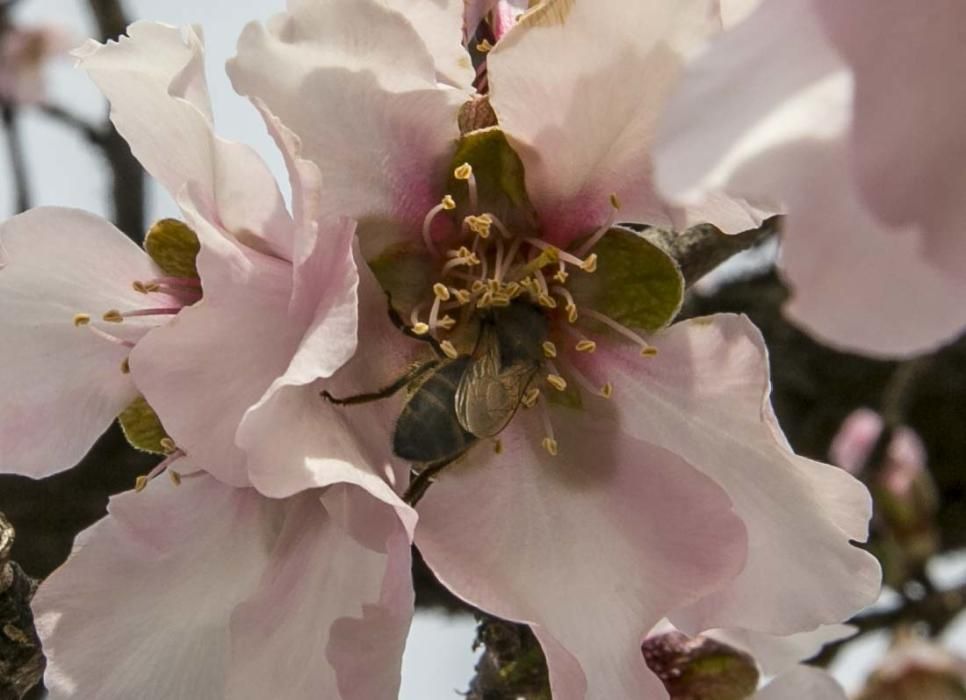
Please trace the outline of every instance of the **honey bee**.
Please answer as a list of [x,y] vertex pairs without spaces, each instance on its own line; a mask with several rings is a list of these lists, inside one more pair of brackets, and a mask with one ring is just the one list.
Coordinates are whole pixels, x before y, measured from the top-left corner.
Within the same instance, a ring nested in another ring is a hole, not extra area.
[[[479,335],[473,353],[429,361],[416,367],[385,388],[375,392],[339,399],[323,391],[323,397],[338,405],[354,404],[389,397],[407,385],[411,389],[395,425],[392,440],[393,452],[399,457],[414,463],[413,470],[416,475],[404,497],[412,505],[419,500],[437,473],[464,454],[482,438],[494,437],[506,427],[518,409],[530,383],[539,370],[544,357],[542,346],[548,335],[548,320],[536,305],[517,299],[508,306],[488,309],[480,319]],[[390,308],[390,317],[407,332],[395,313]],[[433,339],[415,335],[434,344]]]

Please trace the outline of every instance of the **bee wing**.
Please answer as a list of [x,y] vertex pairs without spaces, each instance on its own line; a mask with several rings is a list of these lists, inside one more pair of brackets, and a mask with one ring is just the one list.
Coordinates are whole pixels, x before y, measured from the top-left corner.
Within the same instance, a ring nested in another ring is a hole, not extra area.
[[457,388],[455,399],[456,414],[460,424],[469,432],[478,437],[491,437],[500,432],[507,424],[515,413],[536,368],[529,363],[517,363],[505,368],[500,365],[498,348],[495,342],[486,344],[482,353],[475,358],[462,377]]

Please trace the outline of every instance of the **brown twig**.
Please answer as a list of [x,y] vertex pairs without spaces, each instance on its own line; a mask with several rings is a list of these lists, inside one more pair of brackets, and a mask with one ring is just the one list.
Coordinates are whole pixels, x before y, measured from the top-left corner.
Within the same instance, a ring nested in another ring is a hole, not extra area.
[[45,661],[34,626],[33,616],[29,604],[38,584],[29,577],[9,558],[14,539],[14,530],[4,516],[0,513],[0,700],[19,700],[40,682],[45,666]]
[[15,214],[27,210],[31,205],[28,174],[19,125],[19,116],[15,107],[9,104],[1,104],[0,111],[7,149],[15,197]]

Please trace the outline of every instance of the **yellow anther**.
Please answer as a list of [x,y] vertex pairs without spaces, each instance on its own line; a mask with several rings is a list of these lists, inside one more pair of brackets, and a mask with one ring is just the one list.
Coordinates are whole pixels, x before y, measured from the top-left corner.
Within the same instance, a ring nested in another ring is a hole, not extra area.
[[492,306],[501,307],[508,307],[511,303],[511,298],[506,294],[502,292],[492,293],[490,298],[490,302]]
[[159,440],[159,444],[161,448],[166,454],[170,454],[176,451],[177,449],[176,443],[171,438],[166,436]]
[[470,288],[471,292],[475,294],[482,293],[486,287],[485,283],[481,280],[477,279],[472,282]]
[[156,292],[160,290],[160,285],[156,283],[146,283],[139,281],[134,281],[132,284],[133,289],[138,292],[143,294],[147,294],[152,292]]
[[569,276],[565,269],[561,268],[552,276],[554,280],[562,284],[566,283]]
[[479,265],[480,261],[476,254],[471,252],[464,260],[464,264],[471,267],[474,266]]
[[565,308],[567,315],[567,319],[569,323],[574,324],[578,319],[578,311],[576,305],[570,302]]
[[580,341],[576,344],[575,348],[578,352],[593,353],[596,349],[596,344],[593,340],[585,339]]
[[607,382],[601,387],[600,392],[601,396],[608,399],[612,397],[613,391],[613,387],[611,383]]
[[501,440],[497,438],[498,439],[494,439],[494,454],[501,454],[503,450],[502,444]]
[[452,342],[448,340],[444,340],[440,343],[440,347],[444,354],[451,359],[456,359],[459,355],[459,354]]
[[420,336],[425,335],[429,332],[430,328],[428,324],[424,322],[417,322],[412,325],[411,329],[413,333]]
[[129,374],[130,370],[129,359],[125,358],[122,362],[120,366],[121,372],[124,374]]
[[88,325],[91,321],[90,315],[82,313],[77,313],[73,318],[73,324],[77,327]]
[[434,283],[433,288],[434,296],[441,301],[448,301],[451,297],[449,288],[445,285],[441,283]]
[[488,40],[484,38],[476,44],[476,50],[482,53],[487,53],[492,50],[493,46]]
[[540,389],[536,387],[531,387],[526,391],[521,399],[521,404],[526,408],[532,408],[536,403],[540,395]]
[[465,218],[466,224],[470,230],[481,238],[485,239],[489,237],[491,231],[492,219],[488,214],[483,214],[478,216],[474,215],[470,215]]
[[640,353],[642,357],[652,357],[657,356],[658,352],[657,348],[650,346],[645,346],[641,349]]
[[558,443],[554,438],[547,436],[542,441],[542,445],[547,452],[552,456],[558,456]]
[[168,470],[168,474],[170,479],[175,486],[180,486],[182,482],[182,478],[180,474],[176,471],[172,470]]
[[464,258],[472,254],[471,253],[470,249],[465,246],[462,246],[457,249],[453,250],[448,250],[445,255],[450,258]]
[[448,194],[443,197],[441,201],[441,205],[443,209],[449,211],[455,209],[456,205],[455,201],[451,195]]
[[597,268],[597,253],[592,253],[585,259],[583,261],[580,266],[582,270],[591,273],[595,272]]
[[515,282],[511,282],[505,286],[504,291],[511,299],[515,298],[521,294],[524,290],[521,284]]
[[456,324],[456,320],[448,315],[444,315],[442,318],[438,319],[437,324],[445,330],[451,330]]
[[542,348],[544,355],[548,358],[554,358],[557,356],[557,352],[555,344],[551,341],[547,340],[542,343]]
[[142,475],[136,478],[135,483],[135,489],[136,493],[142,492],[146,487],[149,482],[149,480],[146,476]]
[[472,166],[468,163],[464,162],[454,170],[454,177],[459,180],[468,180],[472,177],[473,171]]
[[559,391],[564,391],[567,387],[567,383],[565,379],[561,376],[556,374],[548,374],[546,378],[547,382],[554,388]]
[[123,317],[120,311],[115,309],[111,309],[106,312],[102,315],[102,319],[107,322],[118,323],[123,322]]
[[453,291],[456,300],[460,305],[464,305],[470,302],[472,295],[468,290],[464,289],[457,289]]
[[616,193],[612,193],[609,198],[611,205],[614,209],[620,209],[621,205],[620,201]]
[[552,309],[557,307],[557,301],[545,293],[541,293],[537,296],[537,300],[539,304],[548,308]]

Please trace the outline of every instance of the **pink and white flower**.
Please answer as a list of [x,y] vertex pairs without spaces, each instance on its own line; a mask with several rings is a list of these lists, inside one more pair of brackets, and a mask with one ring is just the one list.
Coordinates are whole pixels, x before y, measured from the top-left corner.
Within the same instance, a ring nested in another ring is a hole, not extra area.
[[966,106],[961,70],[966,54],[958,29],[966,19],[966,8],[954,0],[945,0],[914,10],[902,1],[764,0],[758,10],[715,41],[709,50],[689,66],[686,77],[664,115],[655,153],[661,189],[683,204],[699,203],[724,192],[782,204],[788,213],[780,264],[793,295],[786,309],[791,318],[821,339],[836,346],[880,356],[907,356],[931,349],[957,336],[966,324],[966,309],[961,302],[966,289],[966,179],[961,173],[963,142],[960,133]]
[[231,488],[206,475],[198,475],[175,487],[165,480],[154,481],[141,493],[128,492],[110,500],[109,516],[82,533],[68,562],[43,582],[32,604],[48,661],[45,679],[52,700],[71,698],[228,698],[239,700],[279,696],[294,700],[325,697],[349,700],[391,700],[398,696],[401,656],[412,613],[413,594],[405,579],[410,569],[410,537],[393,510],[354,486],[342,485],[281,500],[265,498],[251,488]]
[[[578,280],[598,279],[619,298],[632,300],[658,293],[617,274],[603,252],[624,241],[634,256],[647,244],[633,233],[611,229],[618,204],[620,218],[669,227],[709,221],[734,232],[756,225],[761,214],[743,201],[720,197],[702,209],[669,207],[652,190],[648,155],[658,110],[690,54],[720,25],[711,2],[543,3],[514,26],[488,55],[489,99],[499,124],[462,136],[456,124],[471,90],[440,78],[449,59],[423,40],[418,15],[403,15],[386,2],[335,0],[323,3],[292,0],[287,14],[245,30],[229,70],[237,90],[263,101],[299,138],[303,153],[323,174],[322,210],[357,218],[361,252],[416,336],[432,337],[449,359],[470,353],[490,312],[526,299],[549,329],[526,404],[491,445],[476,444],[464,459],[442,471],[419,505],[418,546],[438,577],[459,596],[501,617],[531,623],[547,654],[555,697],[663,697],[660,685],[641,663],[638,644],[648,629],[665,615],[689,631],[732,626],[785,635],[841,620],[876,597],[880,570],[872,557],[849,544],[865,538],[870,505],[866,490],[843,471],[793,455],[770,409],[766,347],[748,320],[734,315],[696,319],[645,335],[582,301]],[[354,362],[376,361],[394,346],[417,347],[398,333],[394,341],[372,346],[362,338]],[[305,391],[281,389],[272,400],[306,416]],[[457,141],[461,149],[481,148],[502,165],[488,171],[485,158],[454,162]],[[255,421],[238,432],[241,443],[267,445],[271,424],[258,434]],[[319,460],[327,457],[323,439],[309,430],[299,434]],[[372,371],[370,391],[395,376]],[[347,422],[358,407],[336,407]],[[305,451],[293,439],[285,449]]]

